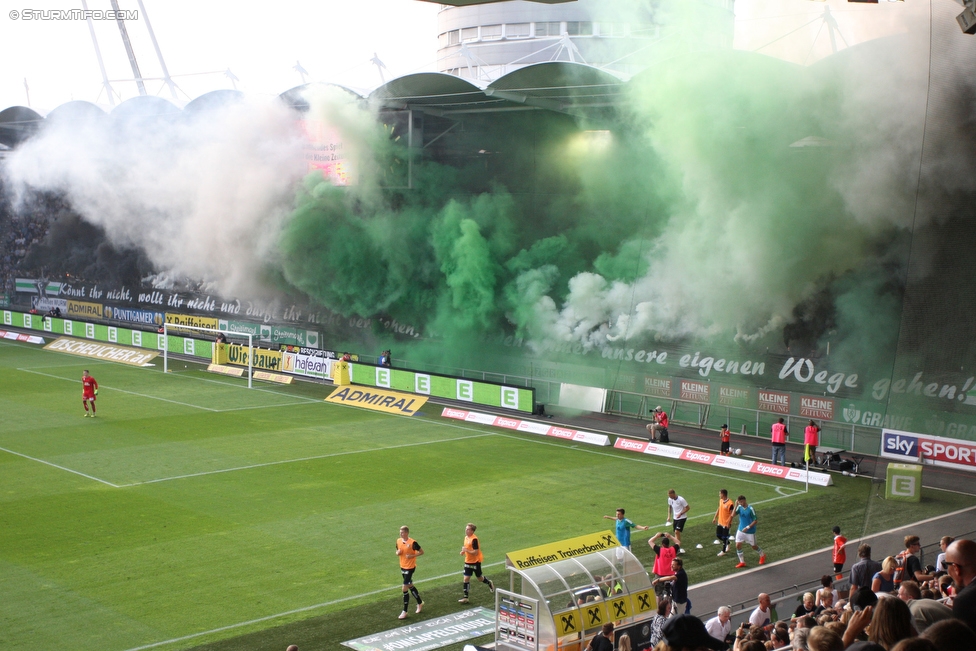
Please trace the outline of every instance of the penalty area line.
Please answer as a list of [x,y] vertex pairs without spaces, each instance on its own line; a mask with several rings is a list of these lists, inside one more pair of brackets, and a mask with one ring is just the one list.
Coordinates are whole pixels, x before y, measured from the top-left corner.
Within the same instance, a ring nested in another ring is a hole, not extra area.
[[[363,593],[340,598],[275,614],[249,620],[175,638],[131,648],[125,651],[141,651],[166,645],[173,644],[209,635],[227,631],[323,608],[400,589],[401,585],[394,585]],[[457,572],[449,573],[413,582],[422,584],[454,577],[459,573]],[[504,560],[494,563],[482,565],[483,568],[498,566],[504,564]]]
[[[211,412],[217,412],[221,410],[216,409],[164,398],[140,393],[128,390],[103,385],[104,388],[135,396],[156,400],[203,410]],[[81,382],[73,379],[23,368],[15,369],[24,372],[75,383]]]
[[37,458],[5,448],[0,447],[1,451],[46,465],[101,483],[114,488],[120,488],[120,486],[107,481],[82,472],[65,467],[42,459]]

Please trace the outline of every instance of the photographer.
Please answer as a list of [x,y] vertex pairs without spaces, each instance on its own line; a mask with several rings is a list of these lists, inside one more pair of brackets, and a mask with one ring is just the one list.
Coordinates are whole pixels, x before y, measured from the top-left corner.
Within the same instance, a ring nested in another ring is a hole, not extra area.
[[664,584],[668,586],[666,593],[670,593],[671,598],[677,613],[677,607],[684,605],[684,614],[689,614],[693,605],[688,597],[688,580],[687,575],[683,567],[683,560],[680,558],[674,558],[671,562],[672,575],[660,576],[652,581],[652,584],[657,585]]

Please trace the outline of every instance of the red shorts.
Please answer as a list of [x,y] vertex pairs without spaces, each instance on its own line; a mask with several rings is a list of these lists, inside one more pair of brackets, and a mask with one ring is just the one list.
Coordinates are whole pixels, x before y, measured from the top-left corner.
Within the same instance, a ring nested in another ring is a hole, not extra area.
[[92,393],[83,393],[83,401],[94,401],[96,400],[96,396]]

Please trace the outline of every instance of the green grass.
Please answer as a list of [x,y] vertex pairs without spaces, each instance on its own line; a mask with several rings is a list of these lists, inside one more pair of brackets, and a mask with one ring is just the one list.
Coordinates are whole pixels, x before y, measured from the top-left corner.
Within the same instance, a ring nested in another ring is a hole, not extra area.
[[[704,550],[690,549],[684,559],[693,583],[731,572],[733,561],[715,558],[711,520],[719,488],[747,495],[760,514],[759,539],[773,560],[830,545],[830,527],[839,523],[850,535],[879,530],[969,505],[964,496],[926,491],[923,503],[908,509],[871,498],[870,482],[837,476],[838,486],[799,494],[800,485],[443,420],[434,404],[412,419],[325,404],[326,386],[303,383],[247,389],[241,380],[210,375],[191,365],[174,373],[91,361],[0,341],[0,615],[0,649],[44,648],[123,651],[149,645],[162,649],[280,649],[290,642],[337,650],[341,641],[398,626],[399,574],[392,544],[402,523],[426,549],[415,578],[428,603],[423,618],[459,610],[460,546],[466,521],[478,523],[489,574],[505,584],[504,553],[611,528],[601,516],[622,505],[638,524],[663,524],[667,489],[674,486],[693,505],[685,542],[704,543]],[[98,419],[82,419],[79,378],[87,367],[100,383]],[[486,590],[475,584],[472,604],[492,606]],[[652,552],[636,537],[634,551],[649,568]]]

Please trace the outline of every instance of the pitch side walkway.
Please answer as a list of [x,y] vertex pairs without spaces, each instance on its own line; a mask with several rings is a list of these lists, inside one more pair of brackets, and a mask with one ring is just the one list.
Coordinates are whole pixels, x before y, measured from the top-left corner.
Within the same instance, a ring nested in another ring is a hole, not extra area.
[[[549,417],[530,417],[526,420],[540,420],[576,429],[639,439],[647,439],[646,421],[628,417],[594,413],[571,416],[559,413],[559,408],[555,407],[556,412]],[[976,473],[926,465],[923,472],[923,486],[971,494],[976,498]],[[670,441],[672,445],[717,452],[719,447],[718,432],[673,424],[669,426]],[[768,462],[770,458],[770,439],[748,435],[744,436],[732,432],[732,446],[743,449],[743,455]],[[860,466],[860,474],[883,479],[888,461],[874,456],[864,456]],[[787,443],[787,462],[801,463],[803,453],[801,444]],[[477,411],[491,411],[479,407]],[[461,408],[470,408],[469,404]]]
[[[688,587],[693,606],[693,613],[703,617],[715,612],[720,605],[734,606],[748,600],[752,608],[759,593],[787,590],[798,584],[819,579],[823,574],[832,573],[831,547],[785,560],[770,559],[768,565],[756,566],[756,554],[750,549],[745,557],[751,567],[732,575]],[[872,558],[879,560],[903,550],[903,537],[910,534],[920,535],[924,545],[929,545],[945,535],[956,537],[971,534],[976,528],[976,505],[967,509],[937,517],[860,539],[851,539],[848,544],[848,562],[844,571],[846,585],[850,566],[856,559],[856,547],[864,541],[872,546]],[[778,613],[780,618],[788,617],[798,604],[795,599],[779,604]],[[923,560],[924,564],[934,564],[936,558],[931,554]]]

